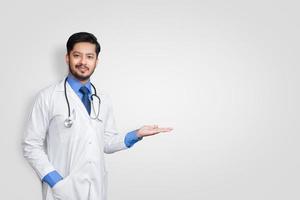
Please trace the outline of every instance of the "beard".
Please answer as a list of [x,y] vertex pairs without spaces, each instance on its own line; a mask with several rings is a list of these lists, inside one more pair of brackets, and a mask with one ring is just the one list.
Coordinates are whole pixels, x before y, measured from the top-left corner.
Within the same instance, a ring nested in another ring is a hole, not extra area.
[[[83,75],[79,73],[75,70],[73,70],[70,66],[70,62],[69,64],[69,71],[74,77],[80,81],[85,81],[89,80],[91,76],[94,72],[95,68],[94,69],[94,70],[89,73],[90,74],[84,75]],[[75,65],[75,68],[78,68],[82,66],[82,64],[77,64],[79,65]]]

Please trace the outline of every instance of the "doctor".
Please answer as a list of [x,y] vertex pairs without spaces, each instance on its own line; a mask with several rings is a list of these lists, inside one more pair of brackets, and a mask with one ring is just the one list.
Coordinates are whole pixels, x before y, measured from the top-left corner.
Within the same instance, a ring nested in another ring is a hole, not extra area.
[[144,126],[141,128],[126,134],[120,134],[116,129],[111,102],[108,96],[103,93],[97,93],[96,89],[90,81],[90,77],[93,73],[98,62],[98,55],[100,51],[100,46],[95,36],[89,33],[84,32],[80,32],[72,35],[67,42],[67,47],[66,62],[69,67],[69,74],[65,79],[58,83],[48,87],[40,91],[35,100],[26,128],[22,145],[24,156],[33,168],[42,181],[42,188],[43,200],[106,200],[107,182],[107,174],[104,159],[104,153],[112,153],[129,148],[144,137],[154,135],[163,132],[169,132],[173,128],[161,128],[156,125]]

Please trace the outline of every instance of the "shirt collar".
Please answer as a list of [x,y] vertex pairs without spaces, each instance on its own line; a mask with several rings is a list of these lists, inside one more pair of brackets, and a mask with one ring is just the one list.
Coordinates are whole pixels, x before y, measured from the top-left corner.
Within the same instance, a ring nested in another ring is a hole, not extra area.
[[90,79],[87,83],[83,84],[70,73],[69,72],[67,79],[67,81],[73,90],[77,93],[78,93],[81,87],[84,86],[88,88],[90,94],[91,92],[91,86]]

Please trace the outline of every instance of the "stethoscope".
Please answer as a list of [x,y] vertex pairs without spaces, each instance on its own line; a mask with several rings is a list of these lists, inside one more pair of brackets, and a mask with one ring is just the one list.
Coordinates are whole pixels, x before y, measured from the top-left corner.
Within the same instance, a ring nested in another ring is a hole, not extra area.
[[[67,94],[66,86],[67,78],[69,77],[66,77],[64,83],[64,88],[65,98],[67,103],[68,109],[68,117],[65,119],[64,124],[65,127],[68,128],[72,127],[74,121],[75,115],[75,111],[73,110],[72,114],[73,118],[72,116],[71,118],[70,105]],[[91,95],[91,102],[93,109],[94,115],[95,113],[94,98],[94,97],[98,99],[99,103],[98,104],[98,111],[95,117],[90,116],[91,119],[95,120],[99,120],[101,123],[102,121],[103,120],[99,119],[100,109],[101,100],[97,93],[95,86],[91,83],[92,86],[94,91],[94,94]]]

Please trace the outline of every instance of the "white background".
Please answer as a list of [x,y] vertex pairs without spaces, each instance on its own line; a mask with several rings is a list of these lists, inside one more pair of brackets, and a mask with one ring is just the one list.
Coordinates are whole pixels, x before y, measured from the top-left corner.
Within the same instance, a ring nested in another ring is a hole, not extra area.
[[65,44],[70,34],[80,31],[93,32],[98,38],[102,47],[100,62],[92,79],[98,89],[108,92],[112,98],[118,127],[121,132],[127,132],[146,124],[155,124],[174,127],[173,133],[146,138],[129,150],[106,156],[109,173],[109,200],[149,200],[158,199],[187,200],[197,199],[214,200],[265,200],[300,199],[299,188],[300,171],[299,150],[300,111],[299,78],[300,15],[298,1],[273,1],[269,0],[239,1],[148,0],[74,1],[0,1],[1,83],[0,187],[1,199],[19,200],[24,199],[41,200],[40,181],[23,158],[20,145],[23,131],[35,94],[41,89],[63,78],[68,69],[64,62]]

